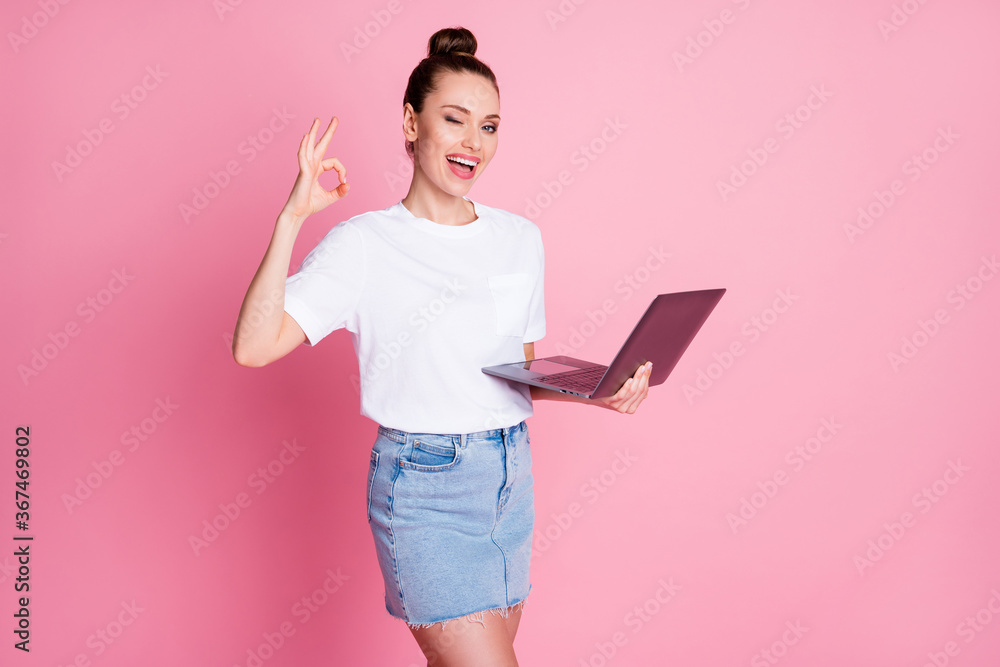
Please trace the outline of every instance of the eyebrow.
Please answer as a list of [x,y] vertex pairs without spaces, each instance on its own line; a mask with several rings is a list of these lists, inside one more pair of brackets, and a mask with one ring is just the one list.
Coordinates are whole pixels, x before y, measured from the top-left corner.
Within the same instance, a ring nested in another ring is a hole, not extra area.
[[[441,108],[453,108],[462,112],[466,114],[470,114],[469,110],[459,105],[446,104],[448,105],[442,105]],[[500,116],[496,114],[491,114],[484,117],[487,119],[493,119],[500,120]]]

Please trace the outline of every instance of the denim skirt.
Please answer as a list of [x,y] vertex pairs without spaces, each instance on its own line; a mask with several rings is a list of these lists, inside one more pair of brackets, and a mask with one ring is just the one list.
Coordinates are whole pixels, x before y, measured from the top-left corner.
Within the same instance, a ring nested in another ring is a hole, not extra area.
[[527,425],[522,421],[514,426],[466,434],[432,434],[407,432],[380,426],[371,454],[367,488],[368,518],[385,587],[385,602],[388,613],[413,627],[427,627],[464,616],[481,622],[485,611],[505,617],[522,606],[530,590],[529,572],[534,521],[534,500],[531,451]]

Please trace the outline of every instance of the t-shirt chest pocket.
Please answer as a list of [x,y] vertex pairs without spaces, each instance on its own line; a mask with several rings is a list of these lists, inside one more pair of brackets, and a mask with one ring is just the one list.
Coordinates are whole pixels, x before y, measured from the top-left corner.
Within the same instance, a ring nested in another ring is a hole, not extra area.
[[496,334],[502,336],[523,336],[526,330],[529,318],[529,309],[533,288],[533,284],[530,273],[507,273],[487,277],[496,315]]

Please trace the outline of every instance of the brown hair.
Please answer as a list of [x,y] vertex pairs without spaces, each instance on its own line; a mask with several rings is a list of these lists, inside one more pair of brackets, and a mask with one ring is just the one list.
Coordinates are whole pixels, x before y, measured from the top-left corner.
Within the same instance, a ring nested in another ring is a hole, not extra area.
[[[460,73],[468,72],[482,76],[491,82],[499,95],[496,78],[490,67],[475,57],[478,44],[472,32],[463,27],[441,29],[434,33],[428,41],[428,56],[421,60],[410,75],[403,99],[403,105],[409,103],[417,114],[422,111],[426,97],[436,90],[436,85],[442,75],[448,72]],[[413,143],[406,140],[406,150],[408,155],[413,158]]]

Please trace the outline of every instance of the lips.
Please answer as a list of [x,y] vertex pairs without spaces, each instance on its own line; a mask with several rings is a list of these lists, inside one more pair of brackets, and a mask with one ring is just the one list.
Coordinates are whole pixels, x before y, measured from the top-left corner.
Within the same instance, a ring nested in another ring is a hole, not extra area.
[[450,154],[446,156],[449,167],[454,174],[460,178],[468,180],[472,178],[480,161],[477,157],[465,154]]

